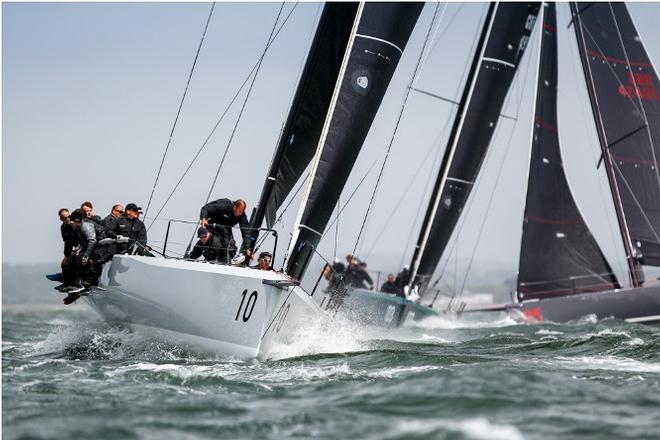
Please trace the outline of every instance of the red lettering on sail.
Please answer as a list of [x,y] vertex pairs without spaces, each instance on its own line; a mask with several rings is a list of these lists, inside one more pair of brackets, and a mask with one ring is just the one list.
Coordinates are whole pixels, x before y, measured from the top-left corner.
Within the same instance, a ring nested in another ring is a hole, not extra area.
[[660,93],[653,83],[653,78],[651,74],[645,73],[629,73],[627,77],[627,84],[621,84],[618,88],[618,92],[619,94],[628,98],[638,98],[644,100],[660,100]]

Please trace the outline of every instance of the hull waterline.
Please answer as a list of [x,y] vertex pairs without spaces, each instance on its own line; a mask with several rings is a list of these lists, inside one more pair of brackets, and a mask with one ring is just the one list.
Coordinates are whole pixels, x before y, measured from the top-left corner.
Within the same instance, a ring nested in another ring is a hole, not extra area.
[[438,314],[430,308],[401,297],[365,289],[349,289],[339,308],[339,313],[353,321],[364,325],[390,328],[402,326]]
[[613,290],[595,293],[587,293],[543,299],[510,305],[505,308],[511,317],[519,321],[532,322],[536,321],[567,322],[591,315],[595,315],[597,319],[612,318],[621,319],[630,322],[649,324],[660,324],[660,284],[641,288]]
[[290,285],[286,277],[273,271],[261,271],[253,269],[153,257],[117,255],[105,268],[99,284],[85,299],[100,316],[110,323],[123,325],[137,332],[159,335],[176,343],[187,345],[194,349],[242,358],[268,357],[273,349],[294,339],[300,329],[324,313],[300,287]]

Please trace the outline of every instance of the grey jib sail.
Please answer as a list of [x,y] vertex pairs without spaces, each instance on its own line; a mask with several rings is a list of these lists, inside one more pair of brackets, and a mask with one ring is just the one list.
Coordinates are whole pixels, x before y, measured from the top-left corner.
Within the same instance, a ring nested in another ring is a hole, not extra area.
[[570,191],[561,160],[557,124],[557,48],[555,3],[545,3],[536,92],[536,100],[527,194],[524,218],[517,289],[519,300],[543,297],[568,295],[576,293],[600,291],[620,287],[598,245],[587,227]]
[[497,124],[507,94],[526,47],[541,3],[522,3],[491,3],[484,26],[452,129],[428,209],[424,220],[411,265],[414,275],[413,284],[419,286],[422,296],[434,272],[458,220],[481,166]]
[[272,227],[275,221],[276,213],[309,164],[315,153],[347,46],[358,8],[358,2],[328,2],[324,6],[290,110],[276,149],[257,209],[251,221],[251,227],[256,228],[260,227],[265,216],[268,227]]
[[288,258],[287,273],[298,279],[302,277],[313,249],[319,242],[364,141],[413,29],[423,7],[423,3],[374,3],[364,4],[334,107],[328,116],[326,137],[321,139],[322,144],[306,195]]
[[602,149],[607,149],[611,158],[611,166],[632,246],[643,255],[643,264],[660,265],[660,177],[658,173],[658,163],[660,156],[660,82],[624,3],[572,3],[577,39]]

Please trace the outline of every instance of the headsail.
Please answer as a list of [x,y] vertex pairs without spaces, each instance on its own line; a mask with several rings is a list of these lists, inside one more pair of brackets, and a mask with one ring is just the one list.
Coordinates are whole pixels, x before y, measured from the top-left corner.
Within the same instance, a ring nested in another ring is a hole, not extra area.
[[557,123],[557,88],[558,78],[557,55],[556,16],[555,3],[548,2],[543,9],[543,15],[538,69],[528,185],[521,246],[517,291],[519,300],[605,290],[620,287],[618,282],[583,218],[570,191],[561,159]]
[[507,94],[528,41],[541,3],[503,2],[490,4],[484,26],[452,129],[428,209],[422,227],[413,258],[412,266],[413,284],[419,286],[422,295],[432,276],[463,209],[479,171],[494,132]]
[[268,227],[272,227],[275,220],[276,212],[284,201],[309,164],[315,153],[349,40],[358,8],[358,2],[327,2],[324,6],[290,110],[271,163],[267,178],[256,210],[251,220],[251,227],[259,229],[265,217]]
[[658,77],[624,3],[571,3],[577,40],[605,163],[616,207],[624,213],[617,212],[635,285],[635,259],[643,255],[643,264],[660,265],[660,176],[658,169],[660,158],[660,93]]
[[286,272],[297,279],[301,279],[314,248],[319,242],[372,123],[402,54],[423,7],[423,3],[372,2],[360,5],[357,23],[353,30],[344,62],[316,154],[288,253]]

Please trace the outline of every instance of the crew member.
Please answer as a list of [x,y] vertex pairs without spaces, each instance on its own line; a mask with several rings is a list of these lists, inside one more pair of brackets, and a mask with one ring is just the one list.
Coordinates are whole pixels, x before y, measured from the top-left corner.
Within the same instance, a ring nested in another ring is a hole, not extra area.
[[219,199],[202,206],[200,214],[200,225],[207,228],[221,240],[222,247],[228,249],[230,257],[232,259],[236,252],[235,243],[231,228],[238,224],[240,225],[242,238],[242,243],[241,250],[249,259],[253,253],[250,247],[249,223],[245,211],[247,206],[245,201],[241,199],[234,201],[227,199]]
[[198,240],[192,250],[185,258],[193,259],[197,259],[202,255],[206,261],[212,262],[216,261],[223,262],[228,262],[226,249],[222,249],[222,244],[219,238],[210,233],[206,228],[200,227],[197,232]]
[[64,243],[63,258],[61,261],[61,272],[59,273],[47,275],[47,279],[63,283],[54,289],[60,290],[75,282],[75,276],[72,272],[69,266],[69,258],[72,253],[74,248],[80,243],[76,231],[71,227],[69,218],[70,214],[69,210],[66,208],[61,208],[58,212],[59,219],[62,223],[60,227],[62,239]]
[[395,282],[395,277],[393,273],[389,273],[387,277],[387,281],[382,285],[380,291],[384,293],[391,294],[398,296],[404,296],[402,291],[398,288]]
[[273,270],[272,265],[271,267],[272,259],[272,254],[269,252],[265,251],[260,253],[258,259],[258,265],[257,265],[253,267],[252,268],[260,270],[267,271]]
[[139,217],[141,213],[141,207],[139,207],[134,203],[128,203],[125,208],[125,214],[119,219],[116,230],[116,234],[129,238],[130,242],[129,244],[124,244],[119,247],[120,251],[124,251],[128,249],[130,245],[136,242],[140,244],[136,252],[137,254],[141,255],[148,254],[147,247],[147,232],[146,227]]
[[124,213],[124,209],[123,205],[119,204],[115,204],[111,209],[111,213],[102,220],[100,225],[104,227],[107,236],[111,238],[116,238],[117,236],[118,225],[122,216]]
[[80,296],[80,294],[86,292],[91,284],[96,281],[96,271],[94,266],[94,262],[91,258],[97,243],[97,238],[96,229],[93,221],[89,220],[85,213],[82,209],[76,209],[70,216],[70,226],[77,234],[81,244],[79,249],[70,256],[70,266],[76,277],[76,282],[72,285],[63,291],[69,294],[64,300],[64,304],[70,304],[76,301]]
[[368,273],[366,269],[367,265],[365,262],[360,262],[355,270],[351,268],[351,273],[349,278],[351,287],[362,288],[368,287],[370,290],[374,290],[374,284],[372,279]]
[[404,290],[404,286],[405,287],[409,284],[411,274],[410,273],[410,269],[408,265],[404,265],[402,269],[397,275],[395,282],[396,285],[403,294]]
[[93,214],[93,206],[91,202],[90,201],[86,201],[81,204],[80,208],[84,211],[86,218],[100,225],[102,220],[101,220],[100,216],[96,215]]

